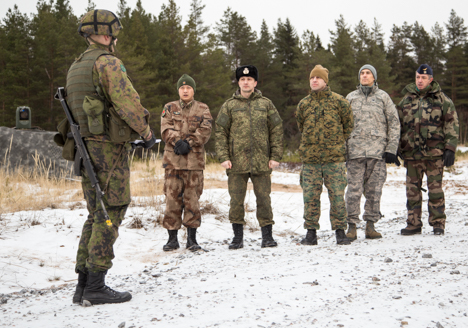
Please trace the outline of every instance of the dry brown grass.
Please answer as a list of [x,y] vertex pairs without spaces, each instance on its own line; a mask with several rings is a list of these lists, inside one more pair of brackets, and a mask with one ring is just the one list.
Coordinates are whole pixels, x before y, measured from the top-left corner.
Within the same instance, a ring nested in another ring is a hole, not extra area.
[[[32,210],[40,210],[48,208],[67,208],[72,209],[85,208],[81,184],[81,178],[73,175],[71,170],[67,172],[62,172],[58,175],[51,174],[53,166],[37,158],[34,168],[30,169],[22,167],[10,167],[7,152],[0,168],[0,214],[5,213]],[[163,200],[161,198],[164,181],[164,172],[161,161],[156,154],[152,155],[144,154],[143,159],[130,158],[131,170],[131,190],[134,206],[152,206],[158,208]]]

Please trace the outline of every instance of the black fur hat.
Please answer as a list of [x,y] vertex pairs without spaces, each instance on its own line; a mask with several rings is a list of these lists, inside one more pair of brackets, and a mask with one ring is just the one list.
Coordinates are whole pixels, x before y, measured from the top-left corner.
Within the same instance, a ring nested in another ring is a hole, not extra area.
[[252,65],[244,65],[246,66],[241,66],[236,69],[236,78],[238,82],[240,78],[244,76],[248,76],[254,78],[257,82],[258,80],[258,71],[256,67]]

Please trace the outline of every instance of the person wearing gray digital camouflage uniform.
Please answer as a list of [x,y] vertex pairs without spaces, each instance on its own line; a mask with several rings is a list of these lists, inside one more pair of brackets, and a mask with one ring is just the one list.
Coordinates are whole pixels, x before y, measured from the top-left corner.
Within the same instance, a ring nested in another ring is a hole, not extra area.
[[381,234],[375,231],[374,224],[381,218],[380,207],[380,202],[383,186],[386,180],[386,163],[395,163],[398,167],[400,163],[396,157],[400,132],[400,125],[396,108],[389,95],[384,91],[378,88],[377,81],[377,71],[372,65],[364,65],[360,70],[358,76],[360,83],[356,90],[347,95],[346,99],[350,102],[354,118],[354,129],[347,142],[347,170],[348,188],[346,194],[346,202],[348,226],[347,238],[352,241],[357,239],[356,226],[359,222],[361,195],[364,193],[366,199],[363,218],[366,223],[365,237],[369,239],[382,238]]

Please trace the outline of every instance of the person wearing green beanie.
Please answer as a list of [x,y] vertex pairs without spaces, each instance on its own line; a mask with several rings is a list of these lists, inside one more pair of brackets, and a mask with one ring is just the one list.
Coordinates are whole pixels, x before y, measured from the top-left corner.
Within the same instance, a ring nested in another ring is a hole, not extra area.
[[181,87],[186,85],[192,87],[195,94],[196,90],[196,84],[193,78],[191,77],[187,74],[183,74],[180,78],[177,83],[177,89],[178,91]]
[[180,99],[166,104],[161,115],[161,135],[165,145],[163,160],[163,167],[165,171],[165,177],[164,190],[166,198],[166,207],[162,226],[168,230],[169,238],[167,244],[163,246],[163,251],[172,251],[179,248],[177,236],[179,230],[183,224],[187,229],[187,241],[186,248],[192,251],[196,251],[201,249],[196,240],[196,231],[201,223],[201,217],[199,199],[203,191],[203,171],[205,167],[205,151],[204,146],[210,139],[213,120],[207,105],[194,99],[196,84],[193,78],[184,73],[177,82],[177,88]]

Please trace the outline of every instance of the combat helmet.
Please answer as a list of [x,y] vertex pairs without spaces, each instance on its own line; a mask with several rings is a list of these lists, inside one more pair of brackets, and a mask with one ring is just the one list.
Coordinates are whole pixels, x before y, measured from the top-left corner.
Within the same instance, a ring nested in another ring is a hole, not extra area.
[[78,28],[78,32],[82,37],[87,38],[91,35],[106,35],[110,36],[114,39],[116,38],[122,28],[123,28],[118,17],[112,12],[107,10],[97,9],[87,12],[81,19],[80,24]]

